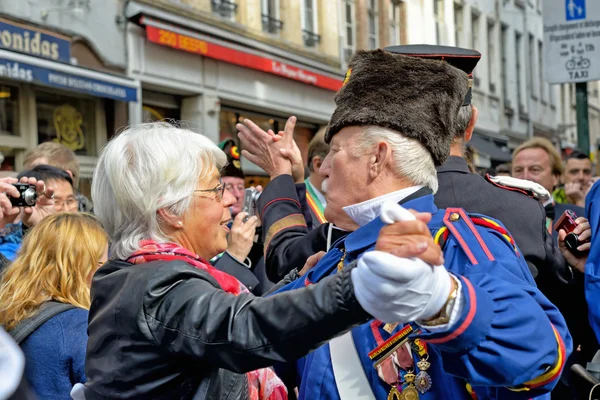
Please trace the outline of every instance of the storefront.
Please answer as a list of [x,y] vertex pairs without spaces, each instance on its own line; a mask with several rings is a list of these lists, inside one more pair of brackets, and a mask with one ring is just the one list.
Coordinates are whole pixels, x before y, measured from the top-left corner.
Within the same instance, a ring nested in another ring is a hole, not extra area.
[[76,152],[81,164],[80,188],[86,195],[89,191],[89,182],[99,151],[118,126],[127,125],[127,102],[136,102],[138,97],[138,84],[122,76],[83,67],[95,56],[85,43],[79,42],[75,45],[69,37],[0,18],[0,150],[4,159],[0,168],[4,172],[21,170],[24,154],[42,142],[53,141],[63,144]]
[[[141,103],[136,110],[130,108],[130,115],[138,114],[140,121],[167,118],[181,119],[186,126],[207,136],[217,143],[227,138],[236,136],[235,124],[245,118],[250,118],[264,129],[282,130],[288,117],[294,114],[298,119],[295,138],[305,157],[309,141],[319,128],[327,123],[334,109],[334,96],[342,84],[341,72],[331,68],[327,71],[303,64],[299,58],[292,60],[290,54],[276,54],[258,42],[253,44],[240,42],[235,38],[220,36],[226,34],[213,26],[155,9],[150,6],[129,2],[125,14],[133,23],[129,24],[127,37],[129,76],[142,83]],[[242,165],[248,175],[262,175],[262,171],[244,159]]]
[[474,132],[471,139],[467,144],[467,146],[470,150],[471,154],[471,160],[474,168],[479,172],[485,171],[489,168],[498,166],[499,164],[510,163],[512,158],[512,154],[508,147],[508,138],[504,138],[496,136],[481,134],[477,132]]

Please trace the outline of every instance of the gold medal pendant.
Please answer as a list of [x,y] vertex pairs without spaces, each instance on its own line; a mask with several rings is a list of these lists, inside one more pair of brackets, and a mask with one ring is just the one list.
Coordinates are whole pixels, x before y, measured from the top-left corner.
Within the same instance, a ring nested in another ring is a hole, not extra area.
[[401,400],[418,400],[419,396],[418,392],[412,384],[410,384],[405,388],[404,388],[402,392],[402,396]]
[[397,388],[395,385],[392,385],[392,389],[390,391],[388,395],[387,400],[402,400],[402,394]]
[[346,251],[344,250],[341,258],[337,265],[337,271],[339,272],[343,269],[344,265],[344,261],[346,256]]

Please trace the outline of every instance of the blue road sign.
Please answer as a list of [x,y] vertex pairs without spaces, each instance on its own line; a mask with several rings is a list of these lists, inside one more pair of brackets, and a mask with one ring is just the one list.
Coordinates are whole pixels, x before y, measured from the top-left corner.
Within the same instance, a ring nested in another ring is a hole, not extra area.
[[565,0],[566,10],[566,20],[568,21],[586,19],[586,0]]

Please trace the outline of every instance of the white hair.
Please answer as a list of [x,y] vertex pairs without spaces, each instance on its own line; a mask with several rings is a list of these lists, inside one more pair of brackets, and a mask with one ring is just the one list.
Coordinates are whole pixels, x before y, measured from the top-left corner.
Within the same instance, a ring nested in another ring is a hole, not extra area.
[[364,152],[370,150],[380,141],[385,141],[390,145],[392,152],[392,158],[395,165],[394,170],[398,176],[406,178],[413,184],[430,188],[434,193],[437,192],[438,186],[437,174],[434,162],[432,157],[428,150],[418,141],[404,136],[398,132],[387,128],[375,126],[370,126],[357,136],[355,150],[357,155],[364,154]]
[[225,153],[208,138],[186,129],[179,128],[165,122],[153,122],[129,127],[113,139],[103,148],[94,173],[92,188],[92,196],[95,212],[111,239],[111,257],[125,259],[138,249],[141,240],[150,239],[159,242],[170,241],[161,228],[157,211],[164,208],[180,217],[190,207],[192,195],[198,181],[210,175],[214,167],[221,171],[227,161]]

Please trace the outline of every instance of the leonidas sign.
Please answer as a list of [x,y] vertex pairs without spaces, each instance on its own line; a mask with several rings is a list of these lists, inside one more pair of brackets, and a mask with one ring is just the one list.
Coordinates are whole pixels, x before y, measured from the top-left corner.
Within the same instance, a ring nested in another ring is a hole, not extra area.
[[69,38],[49,32],[26,26],[0,18],[0,48],[33,56],[66,63],[70,63],[70,54],[71,42]]
[[151,42],[188,52],[197,54],[229,63],[281,76],[315,86],[334,91],[338,91],[342,85],[342,80],[305,70],[285,63],[220,45],[152,26],[146,25],[147,38]]
[[562,83],[583,82],[595,80],[600,80],[600,0],[543,0],[544,36],[544,78],[550,83]]

